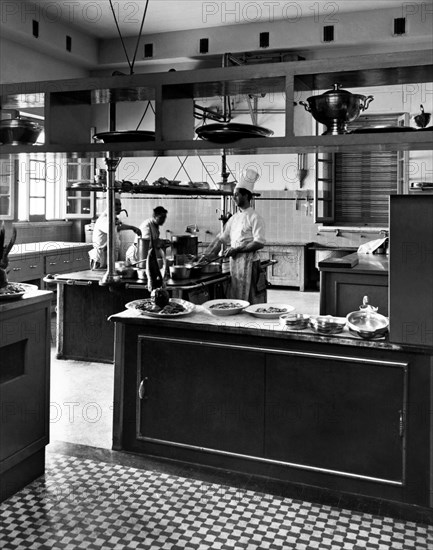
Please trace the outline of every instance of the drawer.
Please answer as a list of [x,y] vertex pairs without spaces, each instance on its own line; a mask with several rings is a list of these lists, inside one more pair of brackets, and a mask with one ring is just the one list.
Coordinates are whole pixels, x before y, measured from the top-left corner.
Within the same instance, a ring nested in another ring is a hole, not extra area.
[[37,258],[33,257],[32,258],[12,259],[10,260],[9,265],[8,280],[14,282],[20,282],[31,281],[42,278],[44,274],[44,270],[43,257],[41,256]]
[[79,271],[84,269],[88,269],[89,265],[88,248],[84,249],[79,249],[63,250],[53,254],[45,255],[45,274],[52,274],[66,272]]

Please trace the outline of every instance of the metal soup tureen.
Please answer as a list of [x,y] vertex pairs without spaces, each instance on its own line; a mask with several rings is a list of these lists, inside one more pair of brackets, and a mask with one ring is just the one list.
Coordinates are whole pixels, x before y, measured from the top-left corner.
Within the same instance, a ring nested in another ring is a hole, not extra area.
[[347,124],[356,120],[362,112],[366,110],[374,97],[354,94],[346,90],[341,89],[341,84],[337,83],[333,85],[333,89],[319,95],[307,98],[307,103],[302,101],[299,102],[319,123],[324,124],[327,128],[323,135],[329,134],[334,135],[348,133]]
[[388,332],[389,322],[388,318],[378,313],[378,308],[370,305],[368,302],[368,297],[364,296],[362,305],[360,306],[359,311],[349,313],[346,318],[349,330],[354,334],[365,339],[371,339],[384,336]]

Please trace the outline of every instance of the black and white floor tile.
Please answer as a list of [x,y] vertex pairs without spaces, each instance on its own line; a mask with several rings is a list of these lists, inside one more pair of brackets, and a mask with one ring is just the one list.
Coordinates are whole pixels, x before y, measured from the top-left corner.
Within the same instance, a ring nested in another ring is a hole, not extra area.
[[433,527],[426,525],[326,506],[196,479],[70,455],[47,453],[46,474],[0,505],[0,549],[5,550],[82,550],[121,550],[125,549],[154,550],[341,550],[433,550]]

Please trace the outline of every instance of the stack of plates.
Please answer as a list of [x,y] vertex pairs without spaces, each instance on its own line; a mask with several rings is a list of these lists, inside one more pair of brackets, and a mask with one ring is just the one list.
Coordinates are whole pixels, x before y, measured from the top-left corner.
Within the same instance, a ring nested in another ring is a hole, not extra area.
[[262,127],[248,124],[230,123],[224,124],[217,123],[213,124],[205,125],[196,129],[196,132],[199,137],[206,140],[219,143],[229,143],[244,138],[268,137],[273,135],[274,131]]

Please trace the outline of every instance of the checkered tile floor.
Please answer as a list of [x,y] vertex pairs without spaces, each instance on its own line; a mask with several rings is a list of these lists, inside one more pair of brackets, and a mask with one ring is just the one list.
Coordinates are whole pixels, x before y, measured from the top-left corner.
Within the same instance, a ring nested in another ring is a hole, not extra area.
[[172,475],[54,453],[48,453],[46,475],[0,505],[0,548],[4,550],[45,549],[68,550],[119,550],[123,549],[180,550],[279,550],[304,550],[308,549],[329,550],[396,550],[400,549],[429,550],[433,549],[433,527],[309,503]]

